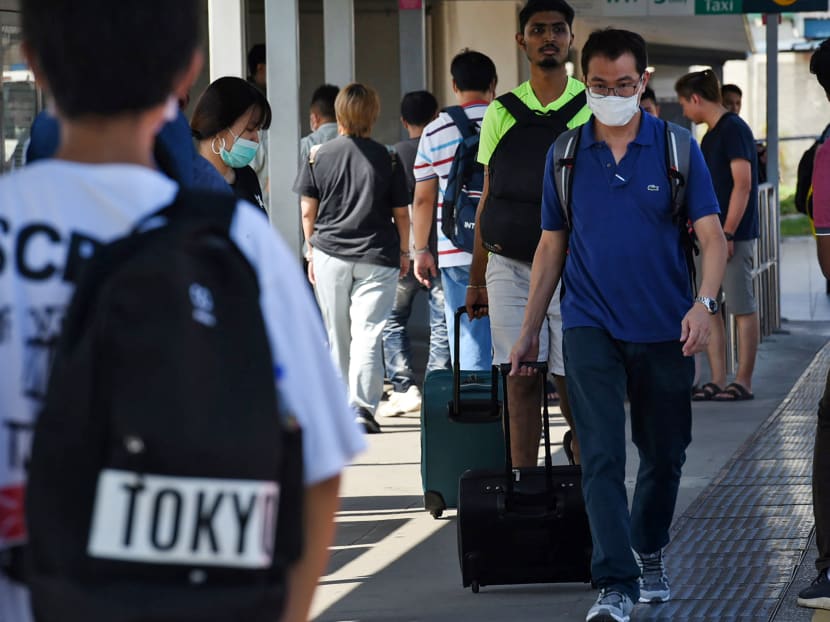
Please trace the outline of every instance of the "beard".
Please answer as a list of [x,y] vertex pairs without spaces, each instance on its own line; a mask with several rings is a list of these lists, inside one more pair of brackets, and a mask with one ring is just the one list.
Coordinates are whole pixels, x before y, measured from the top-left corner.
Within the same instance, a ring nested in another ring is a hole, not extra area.
[[549,68],[551,69],[560,67],[562,64],[559,60],[554,57],[543,57],[537,62],[537,66],[544,68]]

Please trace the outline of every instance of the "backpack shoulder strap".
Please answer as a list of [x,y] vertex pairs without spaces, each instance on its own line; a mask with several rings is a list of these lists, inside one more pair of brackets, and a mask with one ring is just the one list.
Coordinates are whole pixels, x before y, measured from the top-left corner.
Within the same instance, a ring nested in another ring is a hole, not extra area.
[[570,231],[572,226],[572,218],[571,199],[573,179],[573,172],[576,154],[580,139],[581,128],[577,127],[562,133],[556,140],[554,144],[554,180],[562,214],[567,230]]
[[468,138],[476,133],[473,127],[473,124],[462,107],[457,105],[445,108],[444,111],[450,116],[453,123],[461,133],[463,140]]
[[563,106],[557,110],[552,112],[552,114],[557,116],[564,120],[565,124],[572,119],[587,105],[587,97],[585,91],[583,90],[575,96]]
[[689,131],[671,122],[664,122],[665,132],[666,165],[672,191],[673,213],[677,216],[685,212],[685,195],[690,163],[691,135]]
[[134,234],[153,228],[158,225],[185,220],[199,220],[218,230],[229,233],[231,225],[239,199],[235,195],[203,190],[181,188],[172,203],[144,217],[136,224],[132,232]]
[[532,122],[535,117],[534,113],[511,91],[500,96],[496,99],[514,118],[518,124]]

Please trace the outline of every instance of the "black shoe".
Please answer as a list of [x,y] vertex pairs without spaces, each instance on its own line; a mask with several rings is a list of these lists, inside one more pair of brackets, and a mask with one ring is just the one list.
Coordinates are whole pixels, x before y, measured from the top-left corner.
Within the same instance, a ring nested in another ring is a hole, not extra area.
[[570,429],[565,432],[562,443],[564,451],[566,455],[569,465],[575,465],[575,458],[571,444],[573,439],[573,434]]
[[359,407],[357,409],[356,422],[362,426],[366,434],[376,434],[381,432],[381,428],[370,411],[365,408]]
[[802,590],[798,593],[797,605],[804,607],[818,609],[826,609],[830,610],[830,580],[827,575],[827,569],[822,569],[809,587]]

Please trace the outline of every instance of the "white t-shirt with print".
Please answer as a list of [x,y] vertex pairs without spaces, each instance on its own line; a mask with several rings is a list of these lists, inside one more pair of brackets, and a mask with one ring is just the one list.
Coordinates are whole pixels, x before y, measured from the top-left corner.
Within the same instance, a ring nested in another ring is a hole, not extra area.
[[[448,177],[456,151],[462,141],[461,133],[447,113],[442,113],[425,127],[420,139],[414,167],[415,182],[438,178],[439,194],[436,209],[438,253],[438,268],[444,268],[471,265],[472,255],[456,247],[443,233],[441,229],[443,198],[448,182]],[[474,121],[479,128],[488,105],[485,101],[476,101],[465,105],[464,110],[470,120]],[[470,192],[470,198],[480,198],[480,193]]]
[[[89,240],[106,243],[127,233],[138,220],[173,201],[179,186],[158,172],[141,166],[122,164],[89,165],[48,159],[0,178],[0,550],[23,538],[22,499],[34,420],[41,405],[53,349],[74,285],[64,278],[64,270],[71,257],[90,248]],[[231,226],[231,236],[257,271],[261,293],[261,305],[273,353],[291,353],[278,363],[283,371],[278,387],[283,400],[303,426],[305,480],[308,485],[336,476],[366,445],[349,406],[347,389],[333,366],[320,318],[295,258],[270,227],[262,211],[241,201]]]

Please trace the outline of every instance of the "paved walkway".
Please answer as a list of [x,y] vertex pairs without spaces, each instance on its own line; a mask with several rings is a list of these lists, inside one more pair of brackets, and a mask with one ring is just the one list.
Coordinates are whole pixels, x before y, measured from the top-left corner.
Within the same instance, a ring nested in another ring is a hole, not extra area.
[[[675,600],[663,606],[638,606],[632,620],[737,620],[798,621],[830,619],[796,607],[793,594],[812,579],[814,550],[809,492],[809,466],[816,403],[830,359],[830,350],[823,349],[830,338],[830,321],[817,321],[826,302],[815,290],[825,285],[807,271],[807,261],[815,262],[812,241],[806,238],[783,244],[782,281],[790,285],[802,277],[808,292],[791,291],[782,297],[783,331],[765,340],[760,346],[754,384],[755,400],[741,403],[695,403],[693,437],[681,485],[672,544],[666,558],[673,580]],[[413,415],[381,420],[385,433],[369,437],[370,449],[345,472],[338,534],[328,573],[323,578],[315,600],[314,614],[319,622],[467,621],[543,620],[582,621],[596,594],[583,584],[484,587],[478,595],[462,588],[458,561],[454,510],[437,521],[423,510],[420,470],[419,417]],[[636,453],[630,445],[627,484],[632,487],[637,466]],[[560,439],[566,427],[555,418],[551,430],[554,441]],[[560,450],[553,456],[556,462],[565,463]]]

